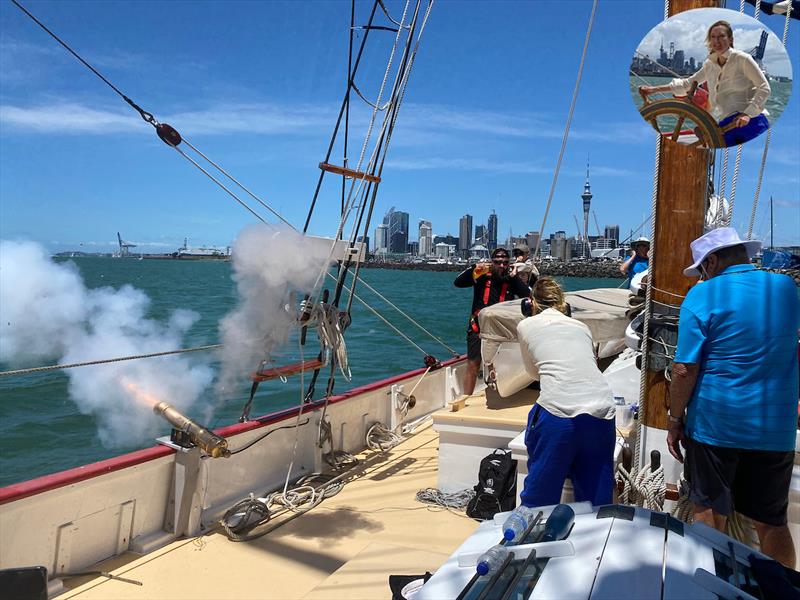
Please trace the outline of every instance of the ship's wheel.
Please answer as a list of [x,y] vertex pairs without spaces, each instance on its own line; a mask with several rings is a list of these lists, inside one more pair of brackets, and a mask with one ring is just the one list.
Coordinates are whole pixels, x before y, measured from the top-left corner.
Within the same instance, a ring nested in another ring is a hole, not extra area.
[[[643,118],[647,121],[658,131],[673,141],[677,141],[682,132],[683,127],[688,124],[693,124],[692,132],[698,139],[689,145],[713,148],[721,148],[726,146],[723,129],[719,127],[716,121],[708,112],[689,101],[673,98],[667,98],[643,104],[639,111]],[[667,116],[675,119],[676,123],[671,133],[665,132],[659,127],[658,118]]]

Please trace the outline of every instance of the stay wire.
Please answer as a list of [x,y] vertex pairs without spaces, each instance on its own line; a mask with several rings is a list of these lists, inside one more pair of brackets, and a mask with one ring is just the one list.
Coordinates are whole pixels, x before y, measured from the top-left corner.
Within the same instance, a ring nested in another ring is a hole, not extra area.
[[226,171],[183,137],[182,141],[196,153],[213,166],[263,207],[288,226],[297,232],[297,228],[280,214]]
[[583,70],[587,54],[597,8],[598,0],[594,0],[588,25],[582,54],[571,102],[563,137],[548,198],[536,248],[533,255],[534,259],[539,256],[541,241],[558,179],[561,164],[566,147],[573,115],[582,78]]
[[158,124],[153,115],[140,107],[84,59],[65,42],[52,31],[41,21],[16,0],[11,0],[14,5],[18,8],[86,67],[106,84],[128,104],[138,112],[145,121],[156,127]]

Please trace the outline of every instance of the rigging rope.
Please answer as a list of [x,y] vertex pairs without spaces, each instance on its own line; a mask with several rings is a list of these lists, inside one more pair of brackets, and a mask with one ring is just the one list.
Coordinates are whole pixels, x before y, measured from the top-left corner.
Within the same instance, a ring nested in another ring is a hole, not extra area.
[[593,0],[592,9],[586,34],[577,77],[573,93],[567,120],[552,182],[547,201],[542,223],[539,234],[535,251],[533,255],[534,259],[538,257],[549,211],[552,201],[560,170],[561,165],[567,142],[570,128],[576,104],[589,44],[598,2],[598,0]]
[[[387,320],[357,295],[353,294],[354,297],[376,316],[394,331],[402,337],[418,350],[424,354],[422,355],[428,355],[424,350],[412,340]],[[347,286],[343,286],[346,291],[350,292],[352,288],[348,288]],[[331,278],[336,279],[331,273],[327,273]]]
[[68,45],[16,0],[11,0],[15,6],[16,6],[71,54],[107,85],[127,103],[138,112],[145,121],[157,127],[158,123],[154,118],[153,115],[140,107],[91,65],[79,55]]
[[377,295],[381,299],[388,304],[418,328],[441,345],[451,353],[456,356],[460,355],[460,353],[456,351],[442,340],[437,337],[398,307],[394,304],[377,290],[367,283],[364,279],[360,279],[361,284]]
[[[752,239],[752,234],[755,222],[759,198],[765,169],[769,146],[771,138],[772,128],[770,127],[767,132],[767,134],[757,181],[752,210],[746,238],[748,240]],[[782,44],[785,49],[787,40],[791,13],[793,7],[790,1],[787,5],[784,27],[782,38]],[[758,19],[758,15],[760,11],[760,0],[759,0],[756,7],[756,19]]]
[[766,138],[759,171],[754,198],[752,206],[750,219],[747,232],[746,239],[751,241],[757,211],[759,198],[765,169],[768,151],[772,132],[772,128],[770,127],[767,132]]
[[726,219],[725,226],[730,226],[733,217],[737,183],[740,169],[743,149],[743,145],[741,143],[737,148],[736,161],[735,159],[734,171],[731,182],[731,190],[729,200],[729,210]]
[[38,373],[80,367],[97,365],[132,360],[156,357],[179,354],[219,349],[224,348],[222,344],[210,345],[192,348],[127,356],[108,359],[104,359],[82,362],[59,365],[52,365],[0,372],[0,377],[24,375],[31,373]]
[[[643,324],[643,341],[641,345],[642,358],[640,374],[639,405],[639,416],[636,427],[636,433],[633,451],[633,458],[640,467],[644,461],[641,455],[641,440],[644,428],[643,424],[647,413],[646,389],[647,375],[647,367],[649,351],[649,324],[652,311],[652,290],[653,286],[648,284],[646,288]],[[662,135],[657,135],[656,142],[654,173],[651,201],[651,246],[649,254],[649,264],[655,264],[655,232],[658,192],[658,180],[660,165],[660,159],[662,139]],[[652,281],[653,277],[648,277],[648,283]]]

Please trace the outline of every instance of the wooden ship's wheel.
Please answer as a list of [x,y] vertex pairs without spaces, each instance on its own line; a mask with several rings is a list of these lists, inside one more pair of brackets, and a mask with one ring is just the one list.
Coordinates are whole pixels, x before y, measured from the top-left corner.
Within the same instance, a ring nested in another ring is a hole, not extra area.
[[[651,124],[655,130],[677,142],[685,123],[690,122],[694,124],[693,132],[698,140],[688,145],[712,148],[721,148],[726,147],[724,133],[733,127],[732,123],[724,128],[720,128],[717,122],[707,111],[693,103],[692,99],[697,89],[697,82],[694,82],[691,89],[685,98],[667,98],[649,102],[649,97],[640,90],[644,103],[639,111],[643,118]],[[675,118],[676,123],[671,134],[663,132],[658,125],[658,117],[668,116]]]

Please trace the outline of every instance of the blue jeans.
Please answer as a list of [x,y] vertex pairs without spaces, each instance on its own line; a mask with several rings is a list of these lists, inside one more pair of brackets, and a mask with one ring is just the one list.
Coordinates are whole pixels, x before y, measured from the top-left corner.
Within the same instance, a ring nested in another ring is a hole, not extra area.
[[565,479],[571,477],[576,501],[591,501],[593,505],[611,504],[614,483],[613,468],[613,455],[615,443],[615,420],[597,418],[587,414],[582,414],[572,418],[560,418],[537,405],[529,413],[525,442],[528,452],[528,471],[521,496],[521,503],[526,506],[541,506],[559,503]]
[[[753,139],[765,131],[769,128],[769,123],[767,119],[762,113],[754,117],[752,117],[747,125],[740,127],[734,128],[724,133],[725,145],[729,147],[744,143]],[[735,113],[719,122],[719,126],[723,127],[739,117],[743,113]]]

